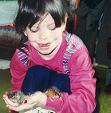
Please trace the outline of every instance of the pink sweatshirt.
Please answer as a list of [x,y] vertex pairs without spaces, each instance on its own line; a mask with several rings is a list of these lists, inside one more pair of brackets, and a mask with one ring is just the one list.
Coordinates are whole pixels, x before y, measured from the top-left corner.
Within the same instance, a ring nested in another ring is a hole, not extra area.
[[[92,67],[91,61],[86,48],[82,41],[75,35],[71,35],[67,33],[64,33],[63,36],[63,41],[59,50],[55,56],[51,59],[50,60],[46,60],[42,59],[34,48],[29,44],[28,45],[29,52],[26,48],[22,48],[27,52],[27,55],[19,50],[17,49],[11,61],[10,68],[12,78],[11,81],[11,86],[12,90],[21,90],[21,86],[29,66],[30,67],[36,65],[40,65],[48,67],[48,68],[56,71],[59,73],[65,73],[68,71],[70,71],[69,78],[70,76],[70,82],[71,92],[73,92],[69,95],[68,93],[62,93],[60,98],[56,100],[50,100],[52,99],[48,98],[45,107],[50,108],[56,111],[56,113],[92,113],[95,107],[95,97],[96,81],[94,77],[93,79],[94,73],[94,71]],[[63,64],[63,61],[68,61],[68,64]]]

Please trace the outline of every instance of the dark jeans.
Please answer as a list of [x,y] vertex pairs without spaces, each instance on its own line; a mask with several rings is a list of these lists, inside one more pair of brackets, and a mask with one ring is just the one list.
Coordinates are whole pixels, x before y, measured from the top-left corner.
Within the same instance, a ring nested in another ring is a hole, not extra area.
[[68,92],[69,94],[71,93],[70,90],[70,80],[68,75],[64,74],[58,73],[55,71],[54,71],[42,66],[34,66],[30,68],[29,69],[23,82],[22,88],[22,92],[25,94],[31,94],[37,91],[41,91],[43,92],[47,90],[48,88],[55,87],[61,92]]

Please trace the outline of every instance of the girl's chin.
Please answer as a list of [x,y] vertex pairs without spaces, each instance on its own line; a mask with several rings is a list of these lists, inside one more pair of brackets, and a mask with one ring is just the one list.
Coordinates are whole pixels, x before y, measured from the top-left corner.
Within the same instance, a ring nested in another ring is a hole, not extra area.
[[48,51],[39,51],[38,50],[39,54],[44,55],[50,55],[54,52],[55,48],[54,49],[50,51],[46,50]]
[[39,54],[44,55],[49,55],[53,52],[40,52],[39,50]]

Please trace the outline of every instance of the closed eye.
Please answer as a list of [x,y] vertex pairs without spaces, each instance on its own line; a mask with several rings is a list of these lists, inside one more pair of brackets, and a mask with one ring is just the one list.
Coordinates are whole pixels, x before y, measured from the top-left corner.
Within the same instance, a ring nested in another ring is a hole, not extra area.
[[39,30],[39,26],[32,26],[31,29],[32,32],[37,32]]
[[56,27],[54,23],[53,23],[51,24],[50,24],[47,26],[49,30],[55,30]]

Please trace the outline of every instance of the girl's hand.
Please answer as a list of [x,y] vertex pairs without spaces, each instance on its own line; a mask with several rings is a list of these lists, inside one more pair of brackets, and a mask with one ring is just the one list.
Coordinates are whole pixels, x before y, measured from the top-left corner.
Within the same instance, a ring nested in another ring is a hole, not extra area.
[[6,106],[9,105],[14,106],[18,106],[20,104],[12,102],[8,97],[7,93],[8,95],[8,92],[4,92],[6,93],[3,95],[3,98],[6,104]]
[[22,105],[18,105],[17,103],[14,103],[11,101],[10,100],[6,94],[3,95],[3,98],[6,103],[7,107],[12,110],[16,111],[20,112],[19,111],[31,109],[32,108],[36,105],[37,106],[41,106],[41,107],[45,105],[46,104],[47,96],[46,97],[45,93],[39,92],[37,92],[31,95],[32,96],[27,96],[25,100],[26,100],[25,103],[20,104]]
[[30,104],[36,104],[36,105],[41,107],[45,105],[47,100],[47,98],[46,94],[39,91],[37,92],[36,92],[27,98],[27,103]]

